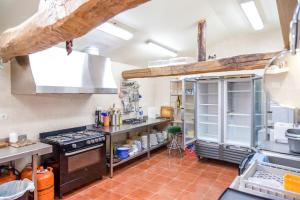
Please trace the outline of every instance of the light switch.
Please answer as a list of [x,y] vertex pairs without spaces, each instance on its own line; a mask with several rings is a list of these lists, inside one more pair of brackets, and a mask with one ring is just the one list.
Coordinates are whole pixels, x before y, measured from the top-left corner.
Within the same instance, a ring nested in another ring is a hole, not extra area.
[[0,120],[7,120],[8,119],[8,115],[5,113],[0,113]]

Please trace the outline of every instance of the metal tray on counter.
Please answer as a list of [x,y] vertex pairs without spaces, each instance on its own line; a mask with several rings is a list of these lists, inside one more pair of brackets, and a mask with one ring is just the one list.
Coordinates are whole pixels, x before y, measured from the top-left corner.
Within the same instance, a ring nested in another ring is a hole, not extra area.
[[300,194],[284,190],[283,181],[283,176],[288,173],[291,173],[295,175],[300,175],[300,169],[293,168],[264,162],[254,161],[249,167],[241,176],[232,183],[231,188],[234,188],[244,192],[268,198],[279,200],[300,200]]

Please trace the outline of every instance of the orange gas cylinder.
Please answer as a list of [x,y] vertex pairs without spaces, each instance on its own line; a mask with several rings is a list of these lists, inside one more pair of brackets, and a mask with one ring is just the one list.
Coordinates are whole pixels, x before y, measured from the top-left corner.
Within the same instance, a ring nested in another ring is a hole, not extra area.
[[0,184],[16,180],[17,178],[18,177],[14,174],[13,170],[9,170],[7,174],[5,175],[1,175],[0,178]]
[[[41,166],[39,166],[37,172],[37,181],[38,199],[41,200],[54,200],[54,175],[52,171],[53,170],[50,166],[46,169],[45,169]],[[31,166],[27,166],[22,172],[21,175],[21,179],[22,179],[26,178],[31,180],[32,178],[32,170]]]

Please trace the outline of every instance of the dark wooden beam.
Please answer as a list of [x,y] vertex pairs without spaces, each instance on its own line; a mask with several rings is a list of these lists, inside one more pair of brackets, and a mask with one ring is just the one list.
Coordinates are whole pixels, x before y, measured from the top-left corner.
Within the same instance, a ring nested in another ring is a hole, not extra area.
[[282,35],[285,49],[289,49],[289,38],[290,26],[290,22],[292,18],[293,14],[297,4],[297,0],[276,0],[277,4],[278,13],[279,17]]
[[191,64],[180,65],[163,67],[145,68],[140,69],[123,71],[121,76],[125,79],[140,78],[156,77],[169,76],[174,76],[196,74],[200,74],[214,72],[236,71],[247,70],[263,69],[270,61],[273,57],[280,52],[273,52],[271,53],[264,53],[254,54],[242,55],[226,58],[221,59],[204,61]]
[[68,41],[81,36],[85,34],[102,23],[121,12],[147,2],[149,0],[46,0],[48,1],[43,0],[38,10],[34,15],[24,22],[16,27],[7,30],[0,35],[0,57],[5,61],[7,61],[14,57],[19,56],[26,55],[49,48],[61,42]]
[[205,61],[206,59],[206,20],[201,20],[198,24],[198,59],[199,63],[201,61]]

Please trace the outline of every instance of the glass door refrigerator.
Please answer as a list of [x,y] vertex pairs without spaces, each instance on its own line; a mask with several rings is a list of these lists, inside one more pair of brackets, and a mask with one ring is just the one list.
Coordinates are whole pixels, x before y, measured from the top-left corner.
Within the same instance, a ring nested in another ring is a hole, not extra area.
[[197,82],[197,97],[196,110],[197,122],[196,126],[197,138],[196,149],[198,156],[210,158],[219,159],[220,153],[220,148],[222,128],[222,79],[218,78],[213,79],[199,80]]
[[263,102],[261,101],[262,95],[261,78],[259,79],[253,76],[253,77],[238,78],[224,79],[224,129],[222,145],[223,145],[222,152],[222,159],[226,161],[236,163],[240,163],[242,159],[252,152],[255,145],[255,130],[258,134],[263,125],[263,117],[262,112],[260,106]]
[[195,96],[196,90],[196,80],[192,79],[185,79],[183,82],[183,110],[184,108],[183,117],[183,135],[184,133],[183,147],[195,141],[196,139],[196,135],[195,128],[196,124],[195,120],[196,120],[195,116],[196,114],[195,110],[196,94]]
[[221,115],[220,108],[221,110],[220,87],[219,80],[217,79],[215,80],[199,80],[197,83],[197,117],[198,121],[197,126],[197,139],[209,142],[219,143],[221,138]]

